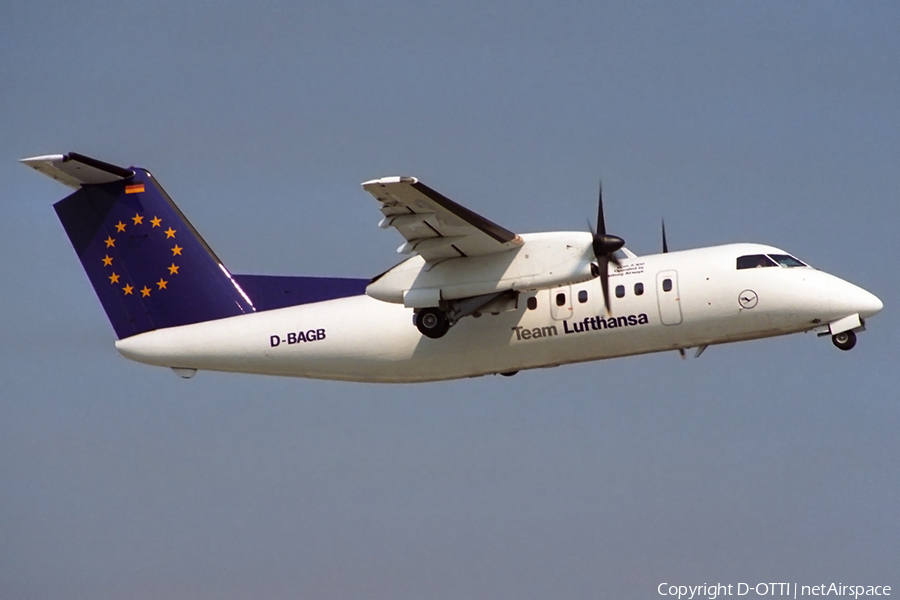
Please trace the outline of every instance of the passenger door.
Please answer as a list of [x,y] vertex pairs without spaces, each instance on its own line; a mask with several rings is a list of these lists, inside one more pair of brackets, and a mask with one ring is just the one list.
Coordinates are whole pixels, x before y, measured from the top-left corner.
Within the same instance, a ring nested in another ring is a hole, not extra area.
[[551,315],[554,320],[562,320],[571,318],[573,313],[571,289],[571,286],[565,286],[551,289],[549,299],[551,310]]
[[681,310],[678,283],[677,272],[673,270],[658,272],[657,279],[657,294],[658,304],[661,322],[665,325],[676,325],[681,323],[683,318]]

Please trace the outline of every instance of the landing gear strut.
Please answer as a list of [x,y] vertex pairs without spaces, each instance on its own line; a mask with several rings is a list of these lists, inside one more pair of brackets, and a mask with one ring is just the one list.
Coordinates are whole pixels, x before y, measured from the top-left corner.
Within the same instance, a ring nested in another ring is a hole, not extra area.
[[857,339],[855,332],[851,331],[846,331],[833,335],[832,338],[833,344],[838,348],[842,350],[847,351],[851,349],[855,346]]
[[440,338],[446,334],[450,327],[450,322],[445,312],[439,308],[429,307],[421,310],[415,314],[415,324],[419,331],[425,336],[434,339]]
[[447,301],[441,300],[438,307],[429,307],[417,309],[413,318],[414,323],[422,335],[434,339],[443,337],[449,329],[463,318],[471,315],[477,317],[487,313],[494,315],[517,308],[519,292],[512,290],[498,292]]

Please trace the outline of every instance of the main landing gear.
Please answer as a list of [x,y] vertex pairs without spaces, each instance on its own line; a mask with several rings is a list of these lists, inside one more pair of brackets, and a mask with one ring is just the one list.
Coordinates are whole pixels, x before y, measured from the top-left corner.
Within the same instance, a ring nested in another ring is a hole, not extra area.
[[451,323],[445,312],[439,308],[431,307],[420,310],[415,314],[414,319],[415,324],[419,331],[425,336],[434,339],[440,338],[446,334],[450,327]]
[[432,339],[442,338],[454,324],[463,318],[472,315],[476,317],[488,313],[495,315],[505,311],[515,310],[518,305],[518,292],[511,290],[506,290],[488,294],[453,300],[441,301],[439,307],[428,307],[417,309],[414,314],[414,323],[421,334]]
[[850,350],[855,346],[857,339],[855,332],[851,331],[845,331],[832,336],[832,341],[835,346],[840,349],[846,351]]

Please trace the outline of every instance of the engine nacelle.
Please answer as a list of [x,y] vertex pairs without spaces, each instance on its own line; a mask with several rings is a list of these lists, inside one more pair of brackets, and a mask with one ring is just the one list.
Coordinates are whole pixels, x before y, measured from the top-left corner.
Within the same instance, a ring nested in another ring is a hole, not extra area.
[[484,295],[508,290],[530,291],[574,284],[592,279],[591,263],[594,259],[591,234],[584,232],[546,232],[521,235],[523,245],[506,252],[484,256],[449,259],[430,266],[418,255],[399,264],[371,282],[365,291],[369,296],[386,302],[399,303],[412,308],[437,307],[442,300],[452,300]]

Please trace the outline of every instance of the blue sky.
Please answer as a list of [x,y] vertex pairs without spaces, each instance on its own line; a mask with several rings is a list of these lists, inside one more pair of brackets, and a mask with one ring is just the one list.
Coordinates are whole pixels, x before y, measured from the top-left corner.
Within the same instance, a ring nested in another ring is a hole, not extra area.
[[[10,4],[0,22],[0,174],[5,217],[1,222],[0,418],[0,595],[4,598],[647,598],[660,583],[835,582],[899,586],[898,373],[897,261],[900,256],[900,7],[893,3],[476,3],[98,2]],[[608,226],[639,254],[659,251],[659,219],[666,218],[670,249],[743,241],[771,243],[877,294],[886,304],[849,354],[809,334],[708,349],[700,359],[683,361],[671,353],[431,385],[379,386],[204,373],[189,381],[118,357],[111,329],[50,206],[67,190],[15,162],[24,156],[71,151],[151,170],[233,272],[371,277],[395,262],[399,236],[375,227],[381,215],[359,182],[384,175],[409,174],[513,231],[580,230],[594,213],[597,180],[603,176]]]

